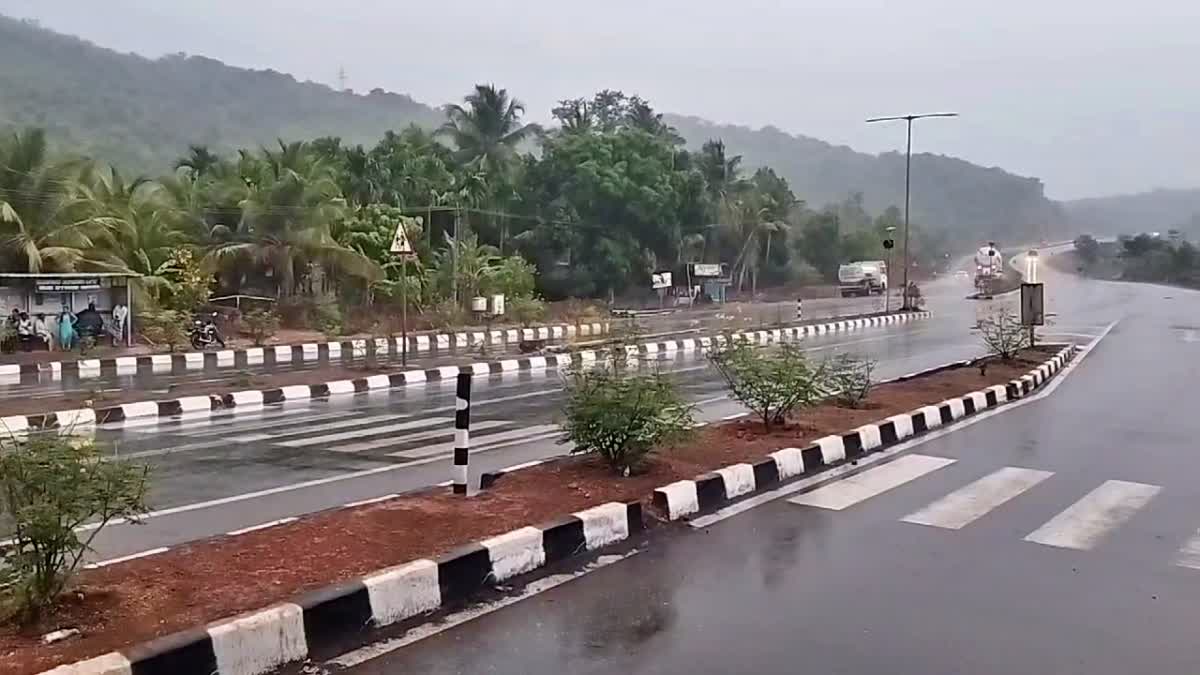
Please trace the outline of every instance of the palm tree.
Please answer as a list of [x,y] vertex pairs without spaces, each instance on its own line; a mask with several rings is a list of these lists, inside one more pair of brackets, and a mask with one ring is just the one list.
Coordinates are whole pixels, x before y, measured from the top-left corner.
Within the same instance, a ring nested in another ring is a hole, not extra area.
[[526,107],[518,99],[510,98],[506,89],[498,89],[492,84],[477,84],[473,93],[464,98],[465,105],[452,104],[446,107],[447,120],[437,133],[450,137],[458,150],[458,160],[465,164],[474,164],[491,176],[505,176],[517,158],[516,145],[541,131],[537,124],[522,124],[521,119]]
[[242,157],[243,198],[239,202],[242,217],[235,227],[213,228],[214,243],[204,261],[222,273],[227,284],[239,288],[251,278],[272,287],[277,296],[288,296],[296,291],[312,265],[319,265],[322,269],[372,281],[383,277],[379,267],[359,252],[339,244],[331,234],[331,223],[344,216],[346,204],[331,172],[314,157],[305,143],[284,144],[281,140],[278,151],[263,149],[257,158],[246,152]]
[[92,168],[88,162],[73,160],[52,163],[47,160],[47,147],[44,130],[28,129],[0,141],[0,269],[27,272],[92,270],[104,268],[109,259],[112,246],[112,221],[95,215],[88,199],[80,195],[80,184],[89,178]]
[[195,181],[208,176],[221,162],[220,157],[210,151],[206,145],[189,145],[188,154],[176,161],[174,166],[176,170],[183,169],[187,171]]

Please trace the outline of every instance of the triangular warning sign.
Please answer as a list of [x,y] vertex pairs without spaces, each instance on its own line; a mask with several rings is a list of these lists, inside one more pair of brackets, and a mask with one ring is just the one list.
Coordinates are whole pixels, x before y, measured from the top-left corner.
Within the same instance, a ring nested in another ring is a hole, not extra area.
[[409,255],[414,252],[405,230],[404,221],[398,223],[390,249],[392,253],[404,255]]

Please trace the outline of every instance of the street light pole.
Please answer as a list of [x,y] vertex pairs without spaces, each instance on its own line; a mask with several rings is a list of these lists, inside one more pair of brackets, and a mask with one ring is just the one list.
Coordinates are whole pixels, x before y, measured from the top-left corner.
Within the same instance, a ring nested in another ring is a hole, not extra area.
[[912,126],[913,120],[934,117],[957,117],[959,113],[933,113],[873,118],[866,120],[867,123],[904,120],[907,124],[907,135],[905,173],[904,239],[903,261],[904,269],[902,285],[902,306],[904,310],[910,310],[908,291],[908,277],[910,265],[909,251],[910,231],[910,198],[911,176]]

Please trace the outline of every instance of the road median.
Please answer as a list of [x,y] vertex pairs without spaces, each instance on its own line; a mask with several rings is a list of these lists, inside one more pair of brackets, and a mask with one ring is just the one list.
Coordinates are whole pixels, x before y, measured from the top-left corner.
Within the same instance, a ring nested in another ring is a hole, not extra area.
[[[0,431],[19,435],[38,429],[87,427],[96,424],[113,424],[135,419],[160,418],[189,415],[234,414],[259,411],[264,407],[288,402],[313,400],[348,394],[365,394],[455,378],[460,372],[478,376],[500,376],[550,370],[605,358],[609,351],[605,349],[585,349],[571,352],[438,367],[429,369],[380,373],[368,376],[313,383],[290,382],[286,385],[257,389],[220,390],[166,399],[132,401],[106,405],[97,403],[90,407],[71,408],[0,417]],[[928,311],[840,319],[822,323],[735,333],[760,344],[772,341],[796,339],[908,322],[929,317]],[[634,354],[681,353],[696,352],[723,338],[720,334],[710,336],[626,345],[624,349]]]
[[[993,360],[981,375],[977,363],[957,363],[876,386],[862,408],[846,409],[827,402],[805,412],[803,422],[761,434],[743,421],[703,427],[692,440],[662,450],[644,472],[621,478],[595,457],[585,456],[552,460],[506,473],[479,494],[464,498],[440,487],[364,502],[169,549],[159,549],[83,572],[55,620],[18,630],[11,626],[0,627],[0,660],[6,672],[25,675],[85,659],[89,665],[56,674],[147,673],[245,675],[269,672],[282,663],[327,655],[330,647],[370,641],[384,625],[424,622],[432,612],[517,583],[544,566],[588,555],[656,527],[715,508],[765,488],[842,463],[1033,392],[1068,362],[1073,348],[1029,351],[1010,364]],[[78,628],[79,636],[47,646],[38,637],[57,628]]]

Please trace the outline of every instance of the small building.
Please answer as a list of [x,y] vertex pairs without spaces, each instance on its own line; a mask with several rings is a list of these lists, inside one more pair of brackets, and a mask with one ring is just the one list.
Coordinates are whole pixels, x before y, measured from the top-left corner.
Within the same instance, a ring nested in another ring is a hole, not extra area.
[[132,345],[132,289],[129,279],[141,277],[137,274],[117,272],[49,273],[28,273],[0,272],[0,310],[6,318],[14,307],[33,316],[44,314],[51,331],[57,334],[57,318],[65,308],[76,314],[92,304],[108,325],[113,322],[112,313],[116,306],[123,304],[129,311],[122,331],[127,345]]

